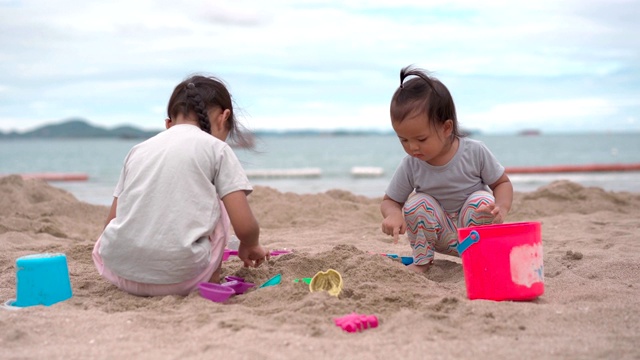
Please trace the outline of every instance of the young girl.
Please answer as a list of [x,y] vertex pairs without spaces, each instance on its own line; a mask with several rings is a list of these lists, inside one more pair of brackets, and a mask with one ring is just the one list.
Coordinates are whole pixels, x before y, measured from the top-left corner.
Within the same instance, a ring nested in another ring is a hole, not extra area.
[[187,295],[201,282],[219,282],[222,257],[229,236],[230,224],[240,242],[238,256],[246,266],[258,266],[267,258],[267,252],[259,243],[259,226],[248,204],[247,197],[252,188],[235,154],[225,142],[228,136],[233,136],[238,127],[233,111],[231,96],[222,82],[215,78],[194,75],[176,86],[169,100],[165,131],[133,147],[127,156],[114,193],[114,198],[104,231],[96,243],[93,252],[94,263],[101,275],[124,291],[141,296],[170,295]]
[[390,108],[392,126],[408,156],[403,159],[391,181],[381,204],[381,211],[383,216],[382,231],[398,240],[398,235],[406,232],[413,252],[414,263],[408,267],[415,272],[425,272],[433,261],[434,251],[458,256],[456,248],[458,241],[457,228],[492,223],[502,223],[511,207],[513,195],[513,188],[504,168],[481,142],[463,137],[459,131],[454,102],[447,88],[438,80],[419,69],[407,67],[400,71],[401,84],[392,97]]

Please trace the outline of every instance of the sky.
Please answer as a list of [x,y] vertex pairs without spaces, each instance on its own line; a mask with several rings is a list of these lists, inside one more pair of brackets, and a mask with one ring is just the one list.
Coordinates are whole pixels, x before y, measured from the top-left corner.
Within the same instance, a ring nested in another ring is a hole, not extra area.
[[226,83],[234,99],[241,123],[250,130],[330,129],[390,131],[389,102],[399,83],[399,69],[410,64],[427,70],[444,83],[453,95],[461,128],[490,133],[513,133],[526,129],[538,129],[544,133],[605,131],[610,132],[640,131],[640,20],[640,1],[612,0],[542,0],[525,2],[501,0],[324,0],[312,1],[280,0],[188,1],[144,0],[74,1],[70,0],[0,0],[0,131],[25,131],[71,118],[83,118],[92,124],[109,128],[127,124],[146,129],[163,129],[168,98],[178,82],[195,73],[217,76]]

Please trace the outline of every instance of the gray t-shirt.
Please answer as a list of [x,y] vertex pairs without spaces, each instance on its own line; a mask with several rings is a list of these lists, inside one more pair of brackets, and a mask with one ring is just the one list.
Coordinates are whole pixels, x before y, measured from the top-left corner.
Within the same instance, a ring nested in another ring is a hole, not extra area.
[[106,267],[122,278],[148,284],[174,284],[194,278],[208,267],[210,260],[211,244],[208,239],[220,217],[219,199],[232,192],[242,190],[248,193],[252,188],[235,154],[227,144],[204,132],[194,125],[183,124],[174,126],[132,148],[127,157],[114,193],[118,200],[116,216],[106,227],[101,238],[100,254]]
[[459,212],[466,199],[475,191],[483,190],[490,191],[488,185],[498,180],[503,174],[505,169],[497,160],[485,145],[480,141],[462,137],[457,151],[453,158],[444,166],[433,166],[424,161],[408,155],[402,160],[386,190],[387,196],[399,203],[403,204],[413,191],[429,194],[439,201],[445,211],[452,214]]

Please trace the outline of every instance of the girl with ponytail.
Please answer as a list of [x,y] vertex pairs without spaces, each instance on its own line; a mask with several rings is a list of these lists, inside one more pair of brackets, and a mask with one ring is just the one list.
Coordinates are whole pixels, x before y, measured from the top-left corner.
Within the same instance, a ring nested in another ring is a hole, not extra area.
[[423,70],[412,67],[404,67],[400,73],[400,83],[391,100],[390,109],[391,124],[403,148],[408,155],[402,160],[385,192],[381,206],[383,218],[382,231],[397,242],[399,234],[406,233],[412,250],[414,262],[408,268],[420,273],[426,271],[434,260],[434,252],[457,256],[458,233],[456,228],[503,222],[511,207],[513,195],[513,188],[504,168],[482,142],[464,137],[459,130],[455,107],[452,96],[444,84]]

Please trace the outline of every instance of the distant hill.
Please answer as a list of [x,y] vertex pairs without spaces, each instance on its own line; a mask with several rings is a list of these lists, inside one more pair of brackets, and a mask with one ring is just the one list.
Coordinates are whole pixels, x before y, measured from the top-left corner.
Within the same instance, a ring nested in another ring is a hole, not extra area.
[[30,131],[24,132],[12,132],[6,133],[0,132],[0,139],[7,139],[44,138],[135,138],[148,138],[157,134],[161,131],[147,131],[129,126],[122,126],[111,129],[92,125],[83,119],[70,119],[59,123],[46,125]]
[[[130,126],[122,126],[111,129],[89,124],[85,119],[69,119],[61,122],[47,125],[25,132],[12,132],[4,133],[0,131],[0,140],[5,139],[51,138],[149,138],[159,133],[162,130],[154,131],[146,131]],[[392,131],[343,130],[318,130],[310,129],[308,130],[259,130],[254,132],[249,136],[333,136],[356,135],[387,134],[393,134]]]
[[[70,138],[113,138],[136,139],[144,139],[152,137],[163,130],[151,131],[142,130],[131,126],[121,126],[110,129],[89,124],[85,119],[74,118],[57,123],[42,126],[33,130],[24,132],[0,132],[0,140],[9,139],[50,138],[57,138],[61,139]],[[330,130],[319,130],[310,129],[306,130],[259,130],[254,132],[247,137],[251,138],[255,136],[261,137],[264,136],[343,136],[390,135],[395,133],[391,130],[381,131],[371,130],[344,130],[340,129]],[[461,129],[462,133],[471,136],[479,134],[481,132],[465,129]],[[241,147],[246,146],[250,147],[250,144],[231,144]]]

